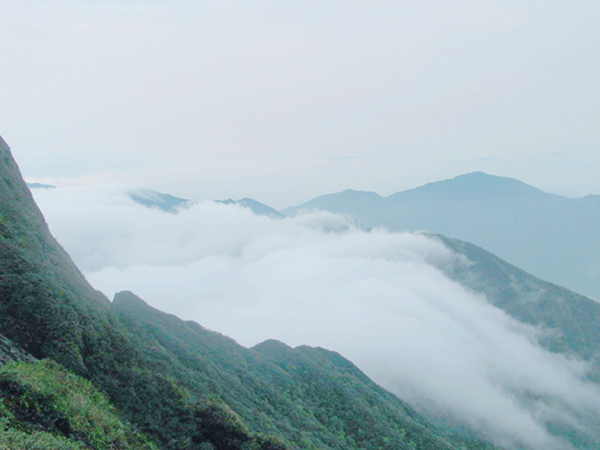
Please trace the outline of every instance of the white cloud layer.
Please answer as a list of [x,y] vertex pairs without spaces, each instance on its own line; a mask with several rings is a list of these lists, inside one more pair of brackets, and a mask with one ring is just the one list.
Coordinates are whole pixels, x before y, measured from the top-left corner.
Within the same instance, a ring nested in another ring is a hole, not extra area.
[[95,187],[35,190],[35,198],[58,239],[96,288],[111,296],[119,290],[131,290],[155,307],[233,337],[247,347],[272,337],[293,346],[305,344],[339,351],[377,382],[423,411],[448,414],[501,445],[539,449],[569,449],[569,445],[547,432],[548,422],[566,422],[577,428],[597,424],[600,413],[600,389],[585,380],[585,364],[545,351],[536,342],[538,330],[515,321],[488,303],[483,296],[473,294],[446,277],[437,267],[457,262],[458,257],[440,243],[420,234],[392,234],[383,230],[359,231],[344,217],[323,213],[304,215],[294,219],[274,220],[256,215],[241,207],[205,201],[174,216],[133,203],[120,189]]

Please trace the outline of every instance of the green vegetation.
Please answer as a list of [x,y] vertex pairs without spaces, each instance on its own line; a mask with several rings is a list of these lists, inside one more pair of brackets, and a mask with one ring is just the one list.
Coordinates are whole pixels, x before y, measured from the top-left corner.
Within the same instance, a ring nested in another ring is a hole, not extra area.
[[542,344],[551,351],[569,354],[572,353],[591,363],[594,373],[590,377],[600,383],[600,304],[586,297],[537,278],[510,264],[481,248],[469,243],[437,235],[435,236],[456,253],[466,256],[470,264],[444,267],[445,272],[451,277],[472,290],[484,293],[490,302],[505,311],[517,320],[554,331],[545,335]]
[[231,339],[206,329],[193,322],[185,322],[174,316],[157,311],[128,291],[116,295],[113,305],[129,332],[129,339],[145,352],[157,371],[164,370],[206,407],[217,407],[231,423],[243,423],[251,430],[274,436],[291,448],[372,449],[412,449],[415,445],[423,449],[450,449],[454,447],[402,401],[375,384],[350,362],[334,352],[306,347],[292,349],[277,341],[268,341],[249,350],[240,346]]
[[121,422],[114,408],[102,394],[89,382],[67,371],[52,360],[46,360],[33,363],[21,362],[9,362],[0,369],[0,443],[8,448],[36,448],[45,449],[66,448],[70,449],[97,448],[134,449],[145,448],[152,449],[156,447],[143,436],[132,431],[130,427]]
[[0,448],[141,448],[223,450],[344,449],[384,450],[399,449],[449,450],[459,448],[400,400],[377,386],[353,365],[336,353],[304,347],[293,349],[271,340],[252,349],[243,348],[227,337],[153,309],[129,292],[119,294],[112,305],[103,295],[93,290],[61,247],[54,240],[21,177],[9,151],[0,138],[0,331],[8,340],[0,339],[0,361],[46,359],[39,362],[9,362],[0,369],[1,423]]
[[[0,145],[0,214],[3,218],[0,228],[0,332],[20,348],[39,359],[51,358],[72,372],[89,380],[109,398],[124,419],[133,423],[136,430],[147,434],[162,448],[182,449],[210,445],[220,448],[240,448],[240,442],[263,442],[236,430],[215,408],[202,408],[164,371],[156,371],[152,361],[128,339],[126,330],[111,309],[111,304],[103,295],[93,290],[64,251],[53,238],[30,194],[7,147]],[[213,430],[221,430],[207,437],[202,423],[212,423]]]

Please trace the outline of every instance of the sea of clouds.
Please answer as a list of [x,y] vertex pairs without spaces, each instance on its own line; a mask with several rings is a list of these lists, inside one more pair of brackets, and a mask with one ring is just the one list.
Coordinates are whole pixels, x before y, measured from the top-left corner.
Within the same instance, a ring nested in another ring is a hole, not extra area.
[[357,228],[349,218],[328,213],[307,213],[294,218],[278,220],[256,215],[240,206],[201,201],[175,215],[134,203],[120,187],[87,186],[33,191],[52,231],[94,287],[111,297],[120,290],[131,290],[153,306],[232,337],[248,348],[270,337],[294,346],[305,344],[335,350],[351,360],[372,379],[428,415],[450,416],[483,436],[509,448],[570,449],[569,444],[548,432],[548,424],[567,424],[575,430],[597,425],[600,414],[600,388],[587,381],[585,363],[543,350],[536,341],[541,331],[516,321],[486,301],[484,296],[470,292],[444,275],[440,267],[465,262],[438,241],[423,234],[388,232],[379,228],[368,232]]

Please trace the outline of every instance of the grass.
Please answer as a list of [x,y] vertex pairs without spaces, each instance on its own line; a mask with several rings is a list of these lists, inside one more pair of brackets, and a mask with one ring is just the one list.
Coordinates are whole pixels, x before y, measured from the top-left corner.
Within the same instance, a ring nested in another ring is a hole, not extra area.
[[0,408],[0,425],[4,428],[0,433],[0,450],[7,448],[41,449],[50,448],[80,449],[81,448],[126,449],[157,448],[142,435],[131,430],[130,426],[119,419],[116,411],[105,396],[101,393],[88,381],[69,372],[50,359],[33,363],[17,362],[12,361],[0,368],[0,382],[2,402]]

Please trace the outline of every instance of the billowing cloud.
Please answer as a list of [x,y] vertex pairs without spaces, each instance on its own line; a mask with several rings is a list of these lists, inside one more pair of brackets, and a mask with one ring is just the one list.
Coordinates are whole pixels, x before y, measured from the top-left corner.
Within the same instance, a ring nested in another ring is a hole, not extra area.
[[539,449],[566,449],[570,446],[548,431],[548,424],[565,424],[580,430],[597,425],[600,414],[600,389],[586,380],[586,367],[582,362],[544,351],[536,341],[541,330],[519,323],[488,303],[485,297],[468,291],[445,276],[438,267],[465,262],[439,242],[421,234],[389,233],[385,230],[361,231],[346,217],[325,213],[305,214],[293,219],[273,220],[237,206],[204,201],[175,215],[134,204],[119,188],[75,187],[35,191],[35,197],[54,233],[95,287],[111,296],[119,290],[130,289],[155,307],[231,336],[246,347],[273,337],[294,346],[304,344],[328,348],[345,355],[377,382],[426,413],[452,417],[503,446]]

